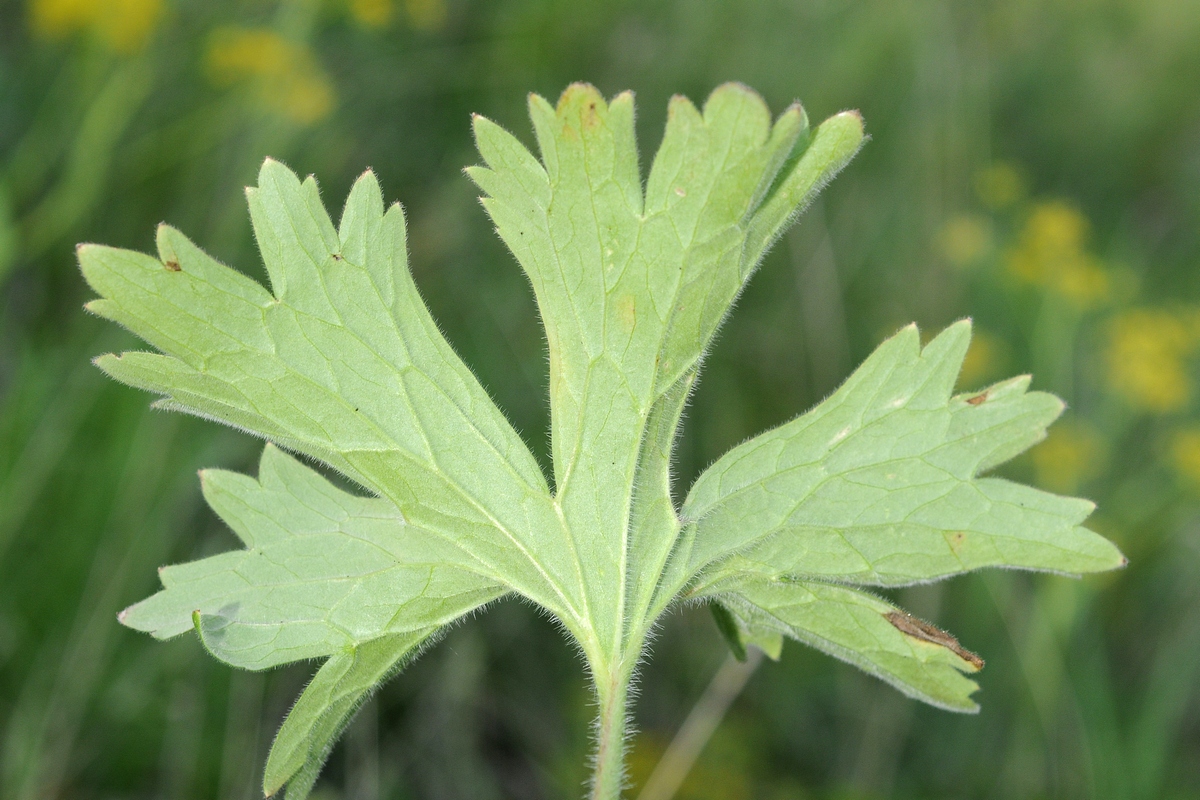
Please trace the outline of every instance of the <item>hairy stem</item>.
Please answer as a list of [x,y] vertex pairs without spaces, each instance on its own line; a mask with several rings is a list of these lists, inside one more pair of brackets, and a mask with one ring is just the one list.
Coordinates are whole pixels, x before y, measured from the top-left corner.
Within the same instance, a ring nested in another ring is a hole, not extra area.
[[619,662],[614,669],[595,672],[599,711],[596,734],[596,746],[590,800],[619,800],[625,781],[624,767],[625,743],[627,728],[627,708],[632,667]]

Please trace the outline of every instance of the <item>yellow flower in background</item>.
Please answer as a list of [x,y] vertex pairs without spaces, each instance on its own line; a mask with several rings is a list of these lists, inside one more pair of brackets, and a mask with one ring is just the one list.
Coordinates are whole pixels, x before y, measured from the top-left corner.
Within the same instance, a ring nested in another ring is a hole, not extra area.
[[96,21],[96,28],[104,39],[118,52],[131,53],[141,49],[148,40],[160,17],[163,9],[162,0],[108,0],[104,3],[105,11]]
[[984,206],[992,210],[1001,210],[1016,204],[1025,195],[1025,180],[1013,165],[1001,161],[975,172],[974,185],[976,195]]
[[435,31],[441,29],[445,23],[447,15],[447,9],[445,0],[404,0],[405,11],[409,21],[413,28],[423,31]]
[[393,0],[350,0],[350,13],[359,22],[370,27],[381,27],[385,25],[391,20],[394,10]]
[[971,341],[960,372],[958,383],[964,390],[980,388],[987,381],[997,378],[1002,370],[1006,368],[1009,357],[1009,348],[1005,341],[976,327],[973,332]]
[[95,0],[31,0],[29,7],[30,22],[34,31],[46,37],[55,38],[61,37],[90,26],[95,20],[99,3]]
[[163,12],[163,0],[31,0],[29,7],[31,26],[35,32],[48,38],[60,38],[79,31],[89,30],[95,33],[114,51],[127,54],[140,50],[148,40]]
[[1189,402],[1192,390],[1186,359],[1194,352],[1197,342],[1195,327],[1190,320],[1168,311],[1156,309],[1135,309],[1118,314],[1110,323],[1106,364],[1109,383],[1132,407],[1151,412],[1162,413],[1179,410]]
[[1111,277],[1098,260],[1086,250],[1089,227],[1088,221],[1077,208],[1061,202],[1043,202],[1034,207],[1019,236],[1017,244],[1009,253],[1006,262],[1007,270],[1020,281],[1050,289],[1082,309],[1091,308],[1108,299],[1111,292]]
[[1103,465],[1106,449],[1104,441],[1091,427],[1077,420],[1061,421],[1049,429],[1048,437],[1031,451],[1036,483],[1047,490],[1068,494],[1074,492],[1085,482],[1099,473]]
[[305,45],[288,40],[269,29],[222,28],[213,32],[206,55],[207,69],[217,85],[231,85],[246,81],[255,86],[258,98],[268,107],[294,121],[303,124],[316,122],[330,113],[335,102],[332,83],[321,68],[314,55]]
[[1196,486],[1200,486],[1200,427],[1192,426],[1174,432],[1171,437],[1169,447],[1170,462],[1176,471],[1185,479]]
[[959,268],[965,268],[977,261],[990,249],[992,238],[991,228],[988,220],[978,215],[964,214],[953,218],[946,223],[940,232],[938,238],[939,249],[950,264]]
[[1112,284],[1111,275],[1095,260],[1085,256],[1086,260],[1060,271],[1054,284],[1056,290],[1078,307],[1084,309],[1091,308],[1107,300],[1112,293]]
[[[402,0],[405,17],[412,28],[427,32],[439,30],[444,26],[447,16],[447,8],[445,0]],[[395,8],[395,0],[349,0],[349,9],[352,17],[360,23],[370,27],[379,28],[388,24],[394,16]]]

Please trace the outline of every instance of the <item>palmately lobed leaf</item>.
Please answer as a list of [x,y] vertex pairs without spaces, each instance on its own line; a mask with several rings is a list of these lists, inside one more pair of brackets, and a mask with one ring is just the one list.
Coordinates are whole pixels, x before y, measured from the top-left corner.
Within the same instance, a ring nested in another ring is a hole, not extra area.
[[[476,116],[473,129],[485,165],[468,169],[491,219],[530,280],[548,340],[553,487],[521,439],[438,330],[408,271],[404,212],[385,203],[370,171],[355,183],[336,227],[314,182],[269,159],[246,194],[270,289],[211,258],[175,229],[159,226],[158,257],[90,244],[78,249],[83,276],[100,297],[87,308],[123,325],[160,351],[101,356],[96,363],[113,378],[162,396],[155,406],[212,418],[267,439],[257,478],[216,470],[203,472],[203,495],[245,548],[161,570],[163,590],[122,612],[122,623],[164,639],[195,629],[213,656],[241,668],[262,669],[306,658],[326,659],[280,728],[264,774],[264,791],[306,798],[332,745],[368,694],[457,620],[505,594],[520,594],[554,615],[580,644],[601,695],[621,692],[664,610],[682,600],[706,600],[736,655],[753,646],[778,659],[786,636],[865,669],[915,698],[955,711],[973,711],[971,674],[983,664],[949,635],[861,589],[934,580],[988,566],[1082,573],[1119,567],[1125,560],[1113,545],[1082,526],[1093,505],[984,475],[1040,440],[1063,404],[1020,377],[965,396],[952,393],[970,337],[970,323],[956,323],[923,347],[914,326],[887,340],[831,397],[809,412],[730,451],[700,476],[680,510],[672,500],[672,454],[683,411],[713,336],[768,247],[861,146],[864,126],[857,112],[838,113],[812,130],[798,103],[773,120],[763,99],[739,83],[719,86],[700,109],[681,96],[671,99],[663,140],[644,180],[639,169],[631,92],[606,101],[594,87],[576,83],[553,105],[535,94],[528,101],[538,154],[492,122]],[[283,449],[326,464],[366,490],[363,496],[342,489]]]
[[[661,518],[648,542],[633,505],[642,445],[652,419],[679,417],[666,409],[687,397],[673,394],[678,386],[691,386],[696,367],[718,327],[760,259],[766,243],[857,150],[863,138],[861,120],[855,113],[835,116],[809,135],[805,113],[795,104],[774,122],[763,99],[740,83],[718,86],[700,111],[685,97],[672,98],[662,143],[642,190],[635,142],[632,94],[623,92],[608,103],[594,87],[579,83],[566,89],[556,107],[534,94],[528,99],[540,160],[505,130],[481,117],[474,118],[475,139],[487,165],[467,170],[485,194],[482,203],[531,282],[547,337],[550,370],[551,430],[556,498],[576,538],[590,614],[599,629],[621,636],[625,593],[644,594],[648,582],[630,572],[630,565],[659,570],[673,544],[675,520]],[[645,544],[650,553],[630,547],[634,541]]]

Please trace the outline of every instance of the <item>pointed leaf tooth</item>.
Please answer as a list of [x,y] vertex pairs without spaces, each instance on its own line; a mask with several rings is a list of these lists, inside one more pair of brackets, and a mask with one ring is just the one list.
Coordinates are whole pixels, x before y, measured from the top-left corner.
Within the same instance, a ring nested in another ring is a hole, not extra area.
[[[572,175],[589,182],[595,194],[596,215],[601,218],[640,215],[642,210],[642,189],[639,175],[634,124],[633,94],[629,92],[618,95],[610,105],[595,87],[589,84],[577,83],[568,87],[561,96],[555,111],[557,131],[555,149],[561,168],[569,164],[573,170],[561,176]],[[608,208],[616,198],[607,196],[603,190],[609,182],[614,186],[624,208]]]
[[646,194],[646,214],[656,213],[684,200],[688,194],[681,181],[692,170],[707,166],[701,162],[692,160],[703,144],[696,139],[704,135],[705,123],[703,116],[688,97],[676,94],[669,101],[666,125],[661,143],[654,157],[647,181]]
[[85,310],[97,316],[126,327],[122,322],[122,310],[119,305],[113,302],[99,297],[84,304]]
[[790,159],[803,138],[807,139],[808,129],[808,118],[802,106],[797,102],[788,107],[778,118],[772,126],[769,140],[765,146],[767,153],[761,181],[748,206],[746,214],[747,218],[751,217],[777,181],[781,170]]
[[[268,281],[273,298],[278,300],[282,298],[287,289],[288,276],[283,264],[284,258],[281,252],[282,246],[274,230],[267,223],[268,214],[263,203],[262,193],[259,187],[245,187],[244,194],[252,222],[256,244],[268,276]],[[254,222],[261,219],[261,224]]]
[[864,135],[861,115],[855,111],[846,111],[827,119],[819,126],[804,153],[797,161],[793,169],[777,186],[755,215],[747,234],[747,264],[756,264],[768,248],[783,232],[790,222],[841,169],[851,160],[863,143]]
[[956,398],[973,405],[979,405],[984,403],[1026,394],[1032,381],[1032,375],[1021,375],[995,383],[981,390],[977,389],[959,394]]
[[[156,229],[156,243],[160,259],[169,271],[178,271],[194,278],[189,284],[214,297],[230,295],[258,308],[264,308],[275,299],[256,281],[235,269],[221,263],[205,252],[177,229],[164,223]],[[175,280],[165,286],[180,285],[183,281]],[[173,262],[179,269],[175,270],[168,262]]]
[[360,266],[365,265],[371,248],[375,243],[385,211],[383,197],[379,183],[372,170],[366,170],[355,182],[345,203],[338,231],[338,256]]
[[748,644],[752,644],[763,652],[769,658],[773,661],[779,661],[782,655],[784,637],[781,633],[763,628],[750,628],[746,634]]
[[258,481],[239,473],[223,470],[210,469],[201,471],[201,488],[204,499],[217,515],[239,538],[248,549],[286,538],[289,533],[273,519],[258,501],[262,494]]
[[315,180],[310,177],[302,183],[292,171],[278,161],[267,158],[260,169],[257,191],[248,191],[252,222],[266,266],[279,299],[300,310],[335,325],[340,319],[326,292],[323,270],[340,247],[336,231],[320,200]]
[[608,105],[605,123],[611,136],[614,155],[613,180],[621,187],[625,203],[637,216],[643,213],[643,189],[640,176],[635,127],[635,109],[633,92],[626,91],[616,95]]
[[511,180],[535,201],[544,207],[548,203],[550,194],[548,178],[541,164],[517,138],[497,124],[480,115],[473,115],[472,120],[476,145],[493,175],[501,181]]
[[541,164],[516,138],[499,126],[482,116],[474,115],[473,121],[476,143],[488,167],[484,168],[467,168],[467,174],[494,200],[509,207],[516,213],[529,220],[524,226],[537,225],[536,218],[545,215],[551,196],[549,180]]
[[528,96],[528,110],[533,126],[542,162],[549,179],[553,182],[558,181],[559,165],[556,136],[559,129],[555,107],[541,95],[531,92]]
[[319,186],[315,176],[310,174],[301,182],[301,193],[304,201],[308,219],[314,227],[321,240],[319,245],[313,242],[313,253],[315,257],[324,258],[327,254],[336,253],[339,245],[337,230],[323,202],[320,197]]
[[[1031,392],[1019,394],[1000,391],[976,405],[969,404],[956,415],[960,419],[968,416],[967,409],[975,411],[979,418],[1003,413],[1004,406],[1022,412],[1019,417],[1012,413],[1012,419],[1005,427],[995,426],[988,432],[993,445],[989,451],[984,449],[985,434],[980,434],[980,457],[974,467],[975,474],[982,474],[1010,460],[1045,439],[1048,427],[1062,415],[1066,405],[1056,396],[1043,392]],[[975,424],[982,427],[981,420]]]
[[923,377],[920,388],[914,393],[908,405],[914,409],[933,408],[946,405],[953,391],[970,343],[972,327],[969,318],[957,322],[946,328],[923,348],[921,357],[928,365],[928,375]]
[[137,388],[165,394],[170,391],[170,387],[191,377],[198,375],[197,371],[178,359],[152,353],[137,351],[129,351],[119,355],[110,353],[96,357],[92,362],[100,369],[115,380]]

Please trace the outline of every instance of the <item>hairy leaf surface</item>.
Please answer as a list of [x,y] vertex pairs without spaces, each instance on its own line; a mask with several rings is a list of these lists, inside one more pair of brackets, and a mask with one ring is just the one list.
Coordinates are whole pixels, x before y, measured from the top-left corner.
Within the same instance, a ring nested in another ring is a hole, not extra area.
[[689,574],[701,573],[701,582],[716,583],[735,575],[795,576],[869,585],[899,585],[932,580],[982,567],[999,566],[1077,573],[1107,570],[1123,565],[1124,559],[1111,543],[1079,525],[1095,507],[1088,501],[1061,497],[999,479],[978,477],[1044,438],[1046,427],[1062,413],[1062,401],[1043,392],[1028,392],[1029,377],[1017,378],[968,395],[951,396],[969,342],[971,325],[964,321],[952,326],[922,349],[916,328],[910,326],[880,346],[837,392],[811,411],[728,452],[698,479],[681,511],[685,519],[694,520],[685,550]]
[[[216,658],[252,670],[310,658],[326,659],[284,722],[266,765],[264,790],[307,797],[331,747],[369,693],[457,620],[503,595],[520,594],[559,620],[587,659],[601,711],[599,751],[620,760],[629,683],[655,624],[675,602],[703,599],[738,656],[752,645],[778,659],[784,637],[798,639],[882,678],[913,697],[956,711],[973,711],[971,673],[983,664],[949,635],[859,588],[934,580],[986,566],[1082,573],[1118,567],[1124,559],[1110,543],[1081,526],[1093,505],[983,475],[1040,440],[1063,406],[1019,377],[970,395],[951,394],[970,338],[969,323],[956,323],[922,349],[915,326],[889,339],[825,403],[727,453],[698,478],[681,510],[672,501],[672,455],[684,409],[713,336],[768,248],[864,141],[858,113],[838,113],[812,130],[799,104],[773,120],[762,98],[738,83],[718,87],[700,109],[681,96],[671,99],[662,144],[643,179],[639,169],[632,93],[606,100],[592,87],[577,83],[554,106],[535,94],[528,99],[537,154],[494,123],[476,116],[473,130],[485,164],[468,170],[496,229],[528,276],[547,335],[553,482],[438,330],[408,270],[404,216],[398,204],[388,208],[370,171],[355,183],[336,228],[314,182],[268,159],[246,197],[271,289],[214,260],[174,229],[160,226],[157,257],[95,245],[79,246],[82,274],[99,295],[87,308],[127,327],[159,351],[101,356],[96,363],[117,380],[162,395],[157,405],[224,422],[268,440],[256,478],[213,469],[202,474],[204,496],[245,548],[161,570],[163,590],[121,613],[122,623],[165,639],[193,629]],[[614,800],[624,779],[598,759],[594,797]],[[344,490],[285,450],[326,464],[362,489]]]
[[330,655],[392,633],[427,629],[450,622],[505,593],[507,588],[479,575],[447,564],[442,540],[405,521],[388,500],[352,496],[270,444],[263,451],[258,480],[222,470],[204,470],[201,482],[207,502],[241,539],[247,548],[160,570],[164,590],[122,612],[122,623],[165,639],[197,626],[208,649],[222,661],[247,669],[262,669],[293,661]]

